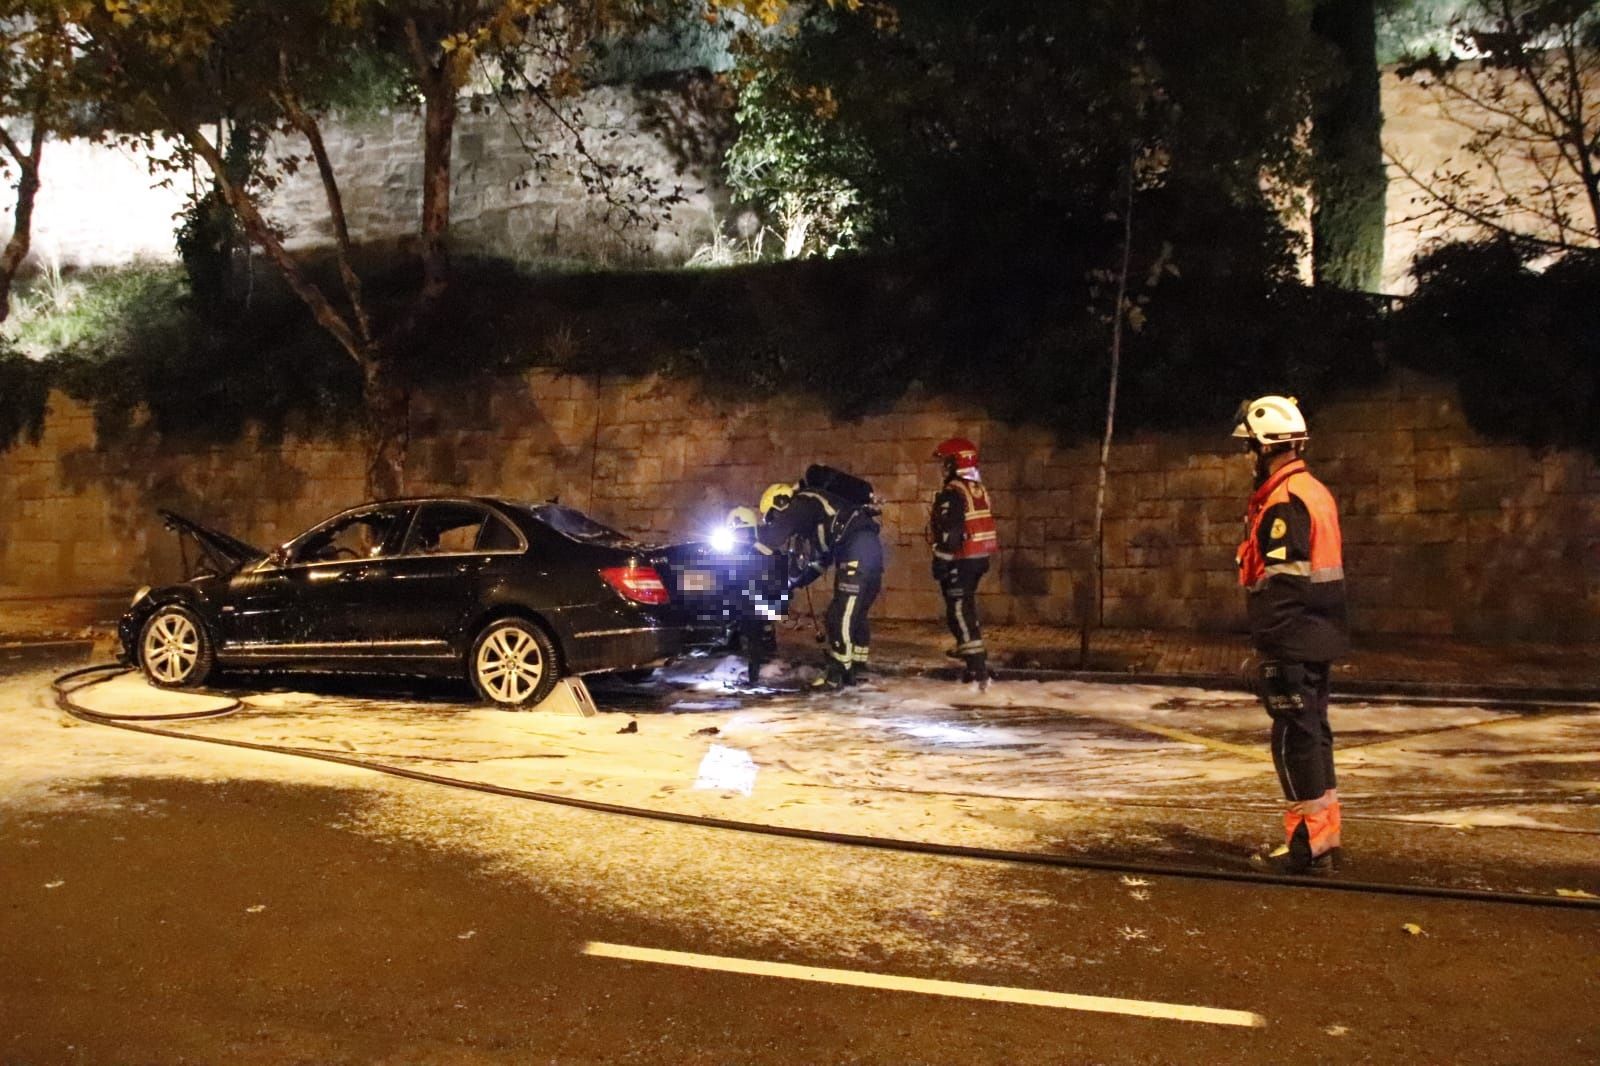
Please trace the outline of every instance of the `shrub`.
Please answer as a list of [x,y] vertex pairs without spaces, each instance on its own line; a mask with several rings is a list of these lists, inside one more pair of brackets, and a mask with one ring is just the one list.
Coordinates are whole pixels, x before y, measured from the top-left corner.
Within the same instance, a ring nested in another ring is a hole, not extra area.
[[1457,382],[1464,411],[1473,428],[1489,437],[1513,441],[1537,448],[1581,448],[1600,455],[1600,298],[1600,251],[1573,252],[1542,270],[1544,249],[1509,240],[1447,244],[1419,260],[1413,270],[1418,290],[1391,322],[1391,349],[1396,360]]

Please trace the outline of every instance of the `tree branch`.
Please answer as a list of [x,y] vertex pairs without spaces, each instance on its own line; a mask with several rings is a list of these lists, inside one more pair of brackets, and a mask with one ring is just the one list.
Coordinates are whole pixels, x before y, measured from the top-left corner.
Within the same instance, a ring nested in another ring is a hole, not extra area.
[[226,202],[239,218],[250,238],[261,248],[278,269],[291,289],[311,311],[317,322],[334,337],[365,374],[369,374],[377,360],[370,344],[364,344],[362,338],[287,250],[250,195],[233,182],[219,151],[196,126],[186,121],[173,121],[169,116],[168,121],[180,134],[193,152],[206,162],[211,169]]
[[370,345],[373,339],[370,317],[365,304],[362,283],[350,260],[351,240],[339,185],[318,123],[305,109],[290,88],[287,73],[287,57],[280,56],[280,105],[293,126],[307,138],[320,176],[334,231],[336,256],[340,275],[355,318],[358,334],[363,344]]

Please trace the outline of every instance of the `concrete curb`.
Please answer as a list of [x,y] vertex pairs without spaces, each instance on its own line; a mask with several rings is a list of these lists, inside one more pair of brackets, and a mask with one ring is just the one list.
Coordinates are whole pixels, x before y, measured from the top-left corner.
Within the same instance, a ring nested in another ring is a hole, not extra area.
[[[1333,702],[1397,701],[1467,702],[1488,708],[1528,713],[1555,705],[1600,705],[1600,687],[1533,686],[1397,681],[1373,679],[1334,679]],[[1003,668],[993,671],[998,678],[1045,682],[1058,681],[1201,688],[1238,692],[1247,691],[1236,675],[1149,673],[1029,668]],[[874,664],[873,671],[890,676],[913,676],[955,681],[959,679],[959,668],[918,664]]]

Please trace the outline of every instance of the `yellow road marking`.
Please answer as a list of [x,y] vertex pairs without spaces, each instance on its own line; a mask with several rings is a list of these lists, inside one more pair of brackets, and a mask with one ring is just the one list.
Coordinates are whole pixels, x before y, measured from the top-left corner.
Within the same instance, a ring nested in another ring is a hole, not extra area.
[[1237,756],[1254,761],[1270,761],[1270,753],[1260,748],[1234,744],[1175,728],[1140,721],[1090,713],[1074,707],[1064,712],[1070,715],[1130,729],[1181,742],[1202,746],[1212,750]]
[[956,982],[707,955],[589,941],[583,948],[584,955],[759,976],[1007,1003],[1230,1026],[1261,1027],[1267,1024],[1262,1016],[1249,1012],[1169,1003]]
[[1238,756],[1255,761],[1270,760],[1270,753],[1258,747],[1248,747],[1223,741],[1182,730],[1150,723],[1109,719],[1100,719],[1104,721],[1113,721],[1141,731],[1187,743],[1200,745],[1213,750]]

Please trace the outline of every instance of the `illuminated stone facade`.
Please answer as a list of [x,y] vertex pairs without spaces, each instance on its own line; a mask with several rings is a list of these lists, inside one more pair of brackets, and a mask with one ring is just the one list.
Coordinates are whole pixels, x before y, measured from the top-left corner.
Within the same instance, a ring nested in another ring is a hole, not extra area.
[[[717,121],[703,104],[711,87],[689,80],[676,88],[643,92],[620,88],[596,89],[581,102],[598,154],[617,165],[638,167],[669,189],[681,184],[686,199],[659,230],[621,237],[564,163],[538,176],[517,132],[533,130],[558,150],[566,144],[547,113],[536,109],[518,114],[514,123],[493,103],[462,114],[455,144],[454,233],[458,247],[534,263],[613,263],[645,258],[660,263],[681,263],[710,240],[715,220],[728,201],[709,164],[720,156]],[[113,265],[139,257],[172,259],[172,219],[183,206],[184,183],[155,188],[144,160],[128,152],[78,141],[48,146],[33,242],[36,257],[69,265]],[[420,209],[419,119],[409,112],[329,125],[328,144],[342,181],[353,233],[358,241],[384,242],[414,234]],[[1442,166],[1461,164],[1466,131],[1442,117],[1436,101],[1425,91],[1386,72],[1382,80],[1385,152],[1425,175]],[[1460,227],[1408,220],[1418,212],[1417,188],[1392,169],[1384,275],[1385,292],[1408,291],[1407,271],[1418,250],[1434,238],[1464,235]],[[323,243],[331,233],[321,189],[312,168],[304,167],[284,185],[272,212],[300,246]]]
[[[545,264],[682,263],[710,238],[724,194],[707,176],[706,157],[721,157],[714,111],[699,103],[712,89],[691,79],[675,87],[647,91],[608,87],[589,92],[577,105],[584,116],[594,157],[619,168],[633,168],[668,193],[680,187],[684,200],[661,217],[659,228],[621,226],[619,217],[607,217],[605,200],[589,194],[576,173],[568,135],[546,108],[513,105],[510,114],[493,101],[463,112],[458,121],[453,154],[453,234],[457,250]],[[120,265],[136,259],[174,260],[174,220],[194,182],[188,175],[151,177],[147,159],[136,151],[75,140],[47,144],[33,230],[33,259],[69,267]],[[352,235],[357,243],[380,243],[415,237],[421,206],[421,117],[409,111],[328,124],[326,142],[340,181]],[[328,243],[332,230],[320,180],[310,162],[303,162],[274,195],[269,212],[297,248]],[[549,166],[539,169],[525,144],[543,143],[556,154]],[[0,228],[9,229],[10,200],[5,200]],[[279,144],[277,148],[304,153],[303,144]]]

